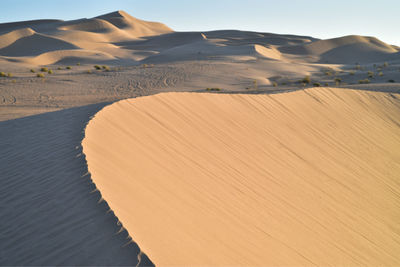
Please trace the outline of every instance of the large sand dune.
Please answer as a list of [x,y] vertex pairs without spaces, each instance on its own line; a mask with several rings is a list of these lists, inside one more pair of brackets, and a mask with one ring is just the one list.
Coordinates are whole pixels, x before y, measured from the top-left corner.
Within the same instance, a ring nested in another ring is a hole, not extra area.
[[[178,61],[209,60],[231,61],[272,60],[284,63],[290,61],[300,68],[303,63],[323,63],[346,64],[380,62],[400,59],[399,48],[385,43],[373,37],[367,37],[354,35],[324,40],[320,40],[312,37],[228,30],[223,30],[207,32],[175,32],[167,26],[161,23],[144,21],[133,17],[123,11],[117,11],[92,18],[67,21],[53,20],[42,20],[0,24],[0,60],[35,65],[64,64],[64,58],[74,57],[77,62],[95,63],[99,62],[110,63],[110,58],[103,55],[110,54],[115,57],[114,64],[127,65],[146,63],[161,63]],[[44,53],[52,52],[58,50],[65,51],[57,61],[47,61],[38,56]],[[98,52],[98,57],[94,58],[84,53],[86,50]],[[78,58],[69,54],[75,49],[83,51]]]
[[287,93],[267,95],[172,93],[121,101],[103,109],[88,124],[83,142],[83,148],[93,180],[102,195],[135,240],[156,265],[287,266],[400,266],[400,190],[399,184],[400,162],[400,94],[326,88],[318,88]]

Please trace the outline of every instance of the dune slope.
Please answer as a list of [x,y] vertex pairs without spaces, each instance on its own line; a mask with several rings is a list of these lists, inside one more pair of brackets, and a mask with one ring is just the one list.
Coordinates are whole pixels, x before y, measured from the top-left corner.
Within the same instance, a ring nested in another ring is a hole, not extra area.
[[249,265],[302,266],[307,265],[330,266],[398,266],[400,262],[400,190],[398,177],[400,173],[400,95],[352,90],[321,88],[274,95],[247,95],[170,93],[122,101],[105,108],[88,124],[83,144],[90,172],[97,187],[118,217],[125,225],[133,238],[156,265]]
[[83,135],[82,131],[92,115],[99,111],[106,103],[53,112],[19,119],[0,122],[0,266],[133,266],[138,265],[138,254],[141,260],[139,265],[144,266],[152,265],[145,255],[141,255],[139,247],[131,240],[105,202],[101,201],[101,196],[91,181],[80,145]]

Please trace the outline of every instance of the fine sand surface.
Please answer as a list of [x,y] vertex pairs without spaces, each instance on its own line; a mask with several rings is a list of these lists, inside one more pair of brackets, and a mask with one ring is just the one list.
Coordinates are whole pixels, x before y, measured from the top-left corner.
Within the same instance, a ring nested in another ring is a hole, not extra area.
[[[43,112],[44,109],[53,110],[113,101],[162,92],[179,91],[203,91],[207,88],[218,88],[226,92],[259,91],[264,92],[302,89],[316,84],[327,87],[360,87],[364,89],[381,90],[388,86],[394,87],[395,92],[400,92],[400,47],[382,42],[374,37],[352,35],[323,40],[306,36],[232,30],[222,30],[202,32],[177,32],[162,23],[140,20],[122,11],[116,11],[101,16],[66,21],[58,20],[43,20],[25,21],[0,24],[0,71],[12,77],[0,77],[0,121]],[[310,76],[310,84],[303,85],[301,80],[306,76]],[[40,72],[42,66],[50,69],[52,73]],[[358,84],[367,78],[371,84]],[[105,66],[98,70],[93,65]],[[38,73],[44,74],[44,78],[37,77]]]
[[400,181],[400,94],[328,88],[315,88],[287,93],[251,95],[241,94],[169,93],[120,101],[101,110],[88,124],[82,144],[92,179],[104,198],[137,243],[156,265],[241,266],[400,266]]
[[[398,96],[400,92],[400,48],[372,37],[353,35],[324,40],[306,36],[232,30],[200,32],[177,32],[162,23],[140,20],[120,10],[103,15],[67,21],[51,19],[14,22],[0,24],[0,265],[151,265],[153,260],[158,264],[254,264],[269,257],[261,263],[308,265],[310,260],[319,265],[390,265],[400,265],[394,255],[398,254],[398,204],[394,197],[399,188],[394,177],[398,170]],[[100,127],[96,134],[106,138],[100,143],[91,133],[84,142],[95,152],[100,148],[104,153],[89,158],[89,167],[108,177],[95,176],[97,188],[92,184],[81,145],[85,127],[93,115],[108,103],[142,96],[146,97],[116,103],[100,112],[87,128]],[[179,93],[159,94],[169,92],[206,92],[212,87],[219,95]],[[359,91],[333,89],[305,89],[314,86],[351,88]],[[104,147],[108,137],[119,140],[115,145]],[[150,121],[150,115],[164,124],[162,129]],[[302,83],[308,75],[310,83]],[[370,84],[358,84],[366,79]],[[143,252],[150,253],[150,261]],[[129,233],[118,222],[119,218]]]
[[0,122],[0,266],[58,266],[62,265],[99,266],[109,265],[116,266],[134,266],[138,264],[138,254],[141,261],[139,265],[144,266],[152,265],[145,255],[141,255],[138,247],[130,238],[106,203],[101,200],[101,196],[91,181],[80,143],[83,137],[83,130],[90,117],[107,104],[103,103],[89,106],[70,109],[13,120]]

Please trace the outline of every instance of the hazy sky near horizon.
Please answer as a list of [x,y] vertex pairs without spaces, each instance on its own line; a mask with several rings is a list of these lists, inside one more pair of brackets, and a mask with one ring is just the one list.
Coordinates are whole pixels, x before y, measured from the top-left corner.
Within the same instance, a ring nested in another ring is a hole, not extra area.
[[123,10],[135,17],[146,20],[162,22],[177,31],[202,31],[222,29],[234,29],[287,34],[306,35],[324,39],[353,34],[374,36],[388,43],[400,46],[400,34],[398,29],[400,25],[400,0],[341,0],[331,1],[309,0],[196,0],[189,1],[179,0],[45,0],[38,1],[26,0],[1,0],[0,15],[0,23],[36,19],[50,18],[67,20],[92,17],[117,10]]

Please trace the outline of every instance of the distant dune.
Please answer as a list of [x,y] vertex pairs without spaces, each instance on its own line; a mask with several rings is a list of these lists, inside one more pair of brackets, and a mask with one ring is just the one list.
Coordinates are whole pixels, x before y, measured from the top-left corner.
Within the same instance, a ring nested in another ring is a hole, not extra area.
[[103,109],[88,124],[83,142],[83,148],[93,180],[103,196],[134,239],[156,265],[167,266],[400,266],[400,230],[398,226],[400,215],[400,193],[398,177],[400,170],[400,95],[396,94],[344,89],[316,88],[287,93],[265,95],[170,93],[121,101]]
[[[54,20],[40,20],[0,24],[0,60],[35,65],[62,64],[69,61],[64,58],[74,58],[76,62],[121,64],[160,63],[179,61],[206,60],[214,59],[236,61],[256,60],[260,59],[281,62],[295,62],[299,64],[310,62],[321,63],[348,64],[378,62],[396,59],[400,59],[399,48],[385,43],[375,38],[354,35],[325,40],[320,40],[313,37],[226,30],[207,32],[175,32],[167,26],[161,23],[144,21],[133,17],[123,11],[117,11],[93,18],[68,21]],[[65,51],[51,60],[47,60],[39,55],[56,51]],[[78,56],[73,50],[81,51]]]

